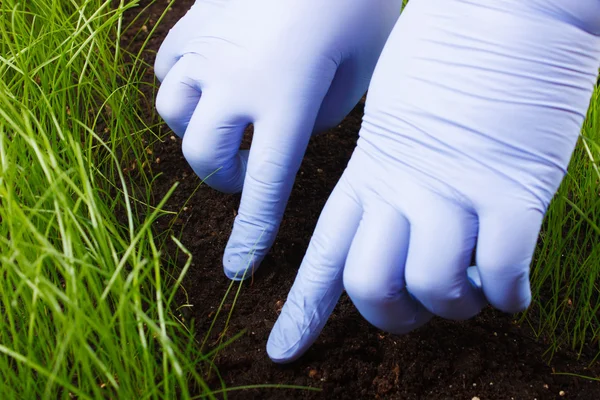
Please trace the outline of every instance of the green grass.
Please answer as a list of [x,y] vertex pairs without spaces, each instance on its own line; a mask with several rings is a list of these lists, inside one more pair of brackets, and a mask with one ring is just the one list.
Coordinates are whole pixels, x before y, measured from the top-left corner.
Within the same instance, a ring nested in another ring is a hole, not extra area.
[[[152,137],[137,112],[141,71],[146,65],[127,63],[117,40],[123,28],[122,14],[133,2],[100,1],[2,0],[0,7],[0,220],[0,388],[3,399],[42,398],[165,398],[188,397],[188,392],[209,393],[197,371],[200,363],[210,363],[200,354],[193,333],[187,330],[172,312],[174,294],[178,286],[162,269],[158,243],[150,226],[163,212],[147,204],[152,176],[143,169],[150,165],[143,141]],[[132,187],[124,174],[134,165],[140,187]]]
[[534,298],[533,313],[536,318],[526,318],[538,335],[548,342],[550,355],[561,347],[570,347],[579,353],[587,349],[600,356],[600,168],[600,88],[596,86],[580,140],[576,148],[566,176],[548,210],[533,263],[531,280]]
[[[153,233],[151,224],[165,213],[152,195],[152,159],[146,150],[155,137],[140,115],[142,74],[148,65],[119,47],[119,37],[124,29],[122,15],[135,1],[94,0],[70,1],[38,0],[0,0],[0,392],[3,399],[40,398],[181,398],[226,396],[227,391],[245,388],[207,387],[202,377],[210,371],[219,376],[211,361],[237,334],[222,337],[223,343],[202,355],[201,334],[180,321],[174,299],[192,257],[177,239]],[[579,351],[586,345],[599,351],[599,310],[600,208],[598,161],[600,157],[600,95],[597,91],[568,175],[548,213],[532,273],[536,318],[528,319],[539,335],[550,342],[552,350],[568,344]],[[170,265],[161,251],[164,240],[174,240],[187,258],[186,265]],[[278,385],[261,385],[252,387],[297,387]],[[240,287],[230,293],[239,296]]]

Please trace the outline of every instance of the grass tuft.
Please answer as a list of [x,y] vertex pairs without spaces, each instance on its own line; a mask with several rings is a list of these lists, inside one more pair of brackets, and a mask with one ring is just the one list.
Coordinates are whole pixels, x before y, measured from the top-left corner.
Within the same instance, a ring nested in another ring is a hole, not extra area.
[[[0,221],[0,389],[4,399],[21,398],[190,398],[189,390],[213,397],[197,371],[198,364],[205,360],[193,336],[170,310],[182,276],[165,283],[159,248],[151,226],[160,215],[166,197],[156,208],[148,205],[151,177],[145,144],[152,138],[138,111],[143,65],[137,60],[128,63],[119,43],[125,11],[137,4],[133,1],[99,1],[3,0],[0,4]],[[134,187],[129,176],[133,173],[140,184]]]
[[600,87],[596,87],[592,97],[587,117],[582,129],[581,136],[570,163],[568,172],[550,206],[546,216],[533,262],[531,278],[534,304],[532,308],[535,318],[524,315],[537,334],[548,343],[550,356],[562,347],[569,347],[580,354],[589,353],[595,354],[594,362],[600,354]]

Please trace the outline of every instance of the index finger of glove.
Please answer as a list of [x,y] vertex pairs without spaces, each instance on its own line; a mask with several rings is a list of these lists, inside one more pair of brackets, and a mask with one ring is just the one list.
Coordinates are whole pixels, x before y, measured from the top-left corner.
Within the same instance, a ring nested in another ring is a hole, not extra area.
[[349,249],[362,216],[362,209],[353,195],[351,188],[343,176],[328,200],[320,217],[308,249],[280,315],[273,328],[268,341],[267,350],[270,358],[276,363],[285,363],[293,361],[305,353],[317,338],[338,301],[343,289],[343,269]]

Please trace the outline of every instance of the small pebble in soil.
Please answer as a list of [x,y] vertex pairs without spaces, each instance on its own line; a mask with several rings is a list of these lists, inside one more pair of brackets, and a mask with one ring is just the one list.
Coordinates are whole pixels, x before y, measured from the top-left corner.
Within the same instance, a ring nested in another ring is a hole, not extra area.
[[475,396],[471,399],[474,400],[480,400],[480,398],[476,396]]
[[559,396],[565,396],[566,393],[564,393],[566,392],[561,390],[559,393]]
[[284,304],[285,303],[281,300],[278,300],[275,305],[276,305],[276,312],[279,314],[281,311]]

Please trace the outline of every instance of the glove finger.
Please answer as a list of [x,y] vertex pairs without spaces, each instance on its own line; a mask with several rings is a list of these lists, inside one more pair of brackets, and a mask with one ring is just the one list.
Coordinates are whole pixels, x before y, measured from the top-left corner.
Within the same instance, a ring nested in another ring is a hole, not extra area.
[[212,188],[225,193],[236,193],[242,190],[246,168],[247,158],[247,152],[240,152],[239,148],[242,140],[244,131],[249,122],[247,118],[232,112],[227,95],[221,92],[217,93],[209,93],[205,91],[190,121],[182,142],[182,151],[187,161],[198,176]]
[[188,13],[177,22],[170,30],[160,47],[155,59],[154,68],[154,72],[157,78],[162,83],[166,77],[182,56],[184,47],[187,41],[187,38],[193,30],[191,29],[198,29],[193,27],[195,22],[193,18],[190,18],[189,10]]
[[364,215],[350,249],[344,270],[344,287],[359,311],[370,323],[383,330],[397,334],[407,333],[421,326],[431,319],[432,314],[410,295],[406,289],[405,280],[405,265],[409,242],[410,228],[408,220],[399,212],[388,204],[376,198],[364,200]]
[[531,301],[531,293],[529,279],[529,269],[542,221],[544,213],[538,209],[521,206],[517,206],[480,212],[480,232],[477,246],[476,263],[478,267],[484,293],[491,305],[505,312],[512,313],[523,311],[528,307]]
[[178,134],[183,135],[182,148],[183,154],[195,173],[211,187],[225,193],[236,193],[242,190],[247,161],[248,152],[239,150],[244,131],[250,122],[249,118],[242,113],[235,111],[241,107],[232,101],[238,95],[230,90],[216,89],[209,94],[206,90],[202,91],[201,97],[191,112],[190,111],[194,105],[194,92],[199,93],[203,85],[203,81],[201,75],[204,57],[191,53],[185,55],[173,68],[162,85],[157,100],[157,108],[165,120]]
[[478,224],[476,215],[466,210],[461,206],[416,185],[407,184],[405,190],[411,197],[407,211],[411,226],[410,242],[407,259],[405,276],[408,289],[429,311],[444,318],[460,320],[470,318],[479,313],[486,303],[483,294],[477,287],[476,283],[472,283],[467,272],[471,259],[477,235]]
[[302,355],[313,343],[319,335],[336,304],[343,290],[342,277],[343,266],[354,235],[361,219],[362,210],[343,175],[324,207],[307,251],[280,315],[273,328],[267,344],[267,351],[271,359],[278,363],[292,362]]
[[307,90],[301,87],[308,84],[304,81],[296,82],[272,97],[270,101],[268,114],[254,121],[254,132],[240,206],[225,252],[223,262],[226,275],[232,279],[242,279],[249,278],[254,270],[258,267],[274,242],[294,181],[313,129],[318,109],[336,70],[330,70],[330,75],[315,79]]
[[195,33],[201,29],[212,19],[216,19],[220,9],[223,5],[214,4],[211,2],[197,1],[190,9],[170,30],[160,47],[155,60],[154,67],[154,71],[157,78],[162,83],[170,71],[176,64],[185,52],[185,48],[193,37]]
[[179,137],[183,137],[189,123],[197,107],[201,96],[200,77],[198,72],[204,60],[200,57],[196,55],[190,54],[180,60],[171,70],[162,83],[157,94],[156,101],[156,109],[159,114],[167,124]]
[[313,132],[318,133],[323,132],[336,126],[350,113],[360,100],[367,90],[377,57],[365,55],[364,60],[373,59],[373,64],[366,67],[358,68],[355,64],[354,60],[346,60],[339,66],[332,83],[322,103],[318,114]]
[[239,280],[249,278],[258,267],[274,242],[295,177],[306,148],[310,131],[306,132],[306,126],[301,127],[297,132],[286,133],[286,122],[272,124],[265,121],[255,123],[253,140],[251,146],[244,186],[238,214],[235,220],[231,235],[225,250],[223,262],[226,275],[231,279]]
[[364,26],[378,26],[378,29],[365,29],[353,41],[355,57],[344,59],[339,66],[329,90],[322,103],[315,126],[315,132],[321,132],[336,126],[349,114],[366,92],[378,59],[386,42],[388,35],[399,17],[402,3],[400,0],[386,0],[371,4],[365,4],[365,7],[377,7],[380,11],[376,13],[364,13],[362,7],[352,8],[347,8],[349,14],[342,17],[349,21],[358,18],[353,14],[357,12],[361,13],[360,19]]

